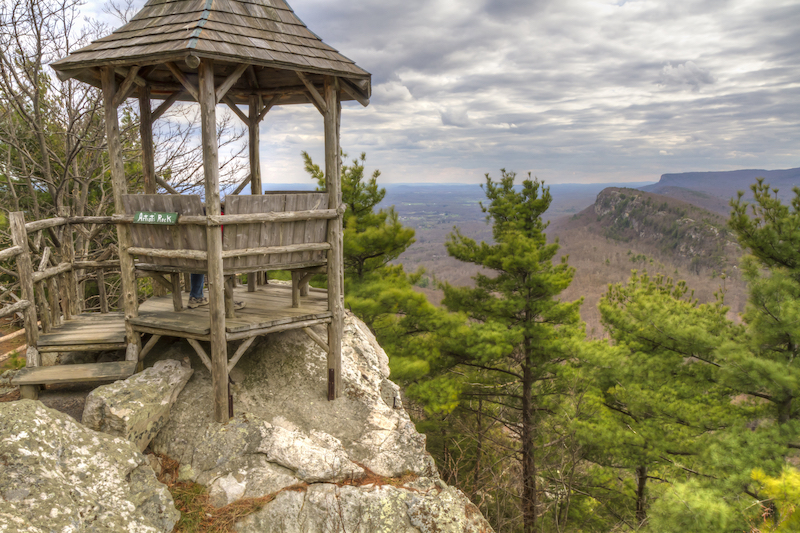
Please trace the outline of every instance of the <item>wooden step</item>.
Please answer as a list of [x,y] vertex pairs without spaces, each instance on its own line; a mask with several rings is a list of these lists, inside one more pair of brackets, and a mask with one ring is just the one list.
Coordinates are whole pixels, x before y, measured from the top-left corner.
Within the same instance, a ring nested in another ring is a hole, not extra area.
[[12,379],[11,384],[20,386],[105,381],[114,381],[127,378],[135,373],[137,361],[122,361],[101,363],[64,365],[24,368]]

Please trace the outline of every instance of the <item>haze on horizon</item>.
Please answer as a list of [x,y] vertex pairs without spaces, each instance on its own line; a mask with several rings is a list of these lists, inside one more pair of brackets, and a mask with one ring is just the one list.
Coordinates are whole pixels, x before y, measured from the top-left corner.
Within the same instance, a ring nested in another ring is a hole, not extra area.
[[[797,150],[800,118],[800,3],[780,0],[635,0],[603,1],[581,0],[362,0],[356,3],[327,0],[288,0],[293,9],[312,31],[373,75],[373,95],[368,109],[352,101],[342,105],[342,147],[351,157],[366,151],[368,169],[380,168],[383,183],[445,182],[480,183],[487,172],[498,177],[500,167],[534,175],[551,183],[656,182],[663,173],[744,169],[778,169],[800,167]],[[322,119],[311,105],[285,107],[270,112],[261,128],[263,180],[275,182],[307,182],[299,152],[306,149],[322,164]],[[121,24],[102,12],[102,2],[90,2],[82,9],[87,17],[99,17],[113,28]],[[133,7],[140,8],[145,0],[136,0]]]

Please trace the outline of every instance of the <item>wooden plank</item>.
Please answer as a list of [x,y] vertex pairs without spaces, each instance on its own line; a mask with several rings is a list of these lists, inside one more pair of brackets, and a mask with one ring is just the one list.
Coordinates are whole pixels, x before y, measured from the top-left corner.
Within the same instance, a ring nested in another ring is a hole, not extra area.
[[[328,222],[328,241],[331,245],[328,255],[328,310],[333,314],[328,329],[328,355],[329,401],[339,397],[342,391],[341,370],[341,356],[344,316],[342,276],[343,267],[342,216]],[[325,171],[326,189],[329,195],[328,208],[337,209],[342,202],[339,131],[339,108],[338,93],[334,77],[326,77],[324,90],[327,107],[324,117],[325,157]]]
[[106,351],[124,349],[131,345],[125,342],[121,343],[106,343],[88,344],[84,345],[80,344],[50,345],[45,345],[40,347],[40,352],[45,353],[73,351]]
[[[222,423],[229,421],[227,346],[225,332],[224,278],[223,274],[222,241],[222,231],[220,227],[207,227],[208,273],[209,297],[209,320],[211,355],[211,366],[215,421]],[[199,66],[200,82],[200,98],[203,159],[205,186],[206,209],[208,215],[217,215],[221,213],[219,182],[219,162],[215,112],[216,100],[214,82],[214,66],[212,61],[204,59]]]
[[[19,247],[21,252],[16,258],[17,271],[24,300],[30,303],[23,311],[27,345],[34,348],[38,345],[38,319],[35,304],[35,294],[33,280],[33,271],[23,212],[11,212],[9,216],[9,220],[12,240],[14,245]],[[41,366],[41,358],[34,356],[26,359],[26,367],[36,367]],[[34,350],[31,354],[38,353]]]
[[16,385],[35,385],[105,381],[114,381],[130,377],[135,372],[136,362],[131,361],[117,362],[48,366],[34,369],[22,369],[11,382]]
[[331,318],[324,318],[322,319],[306,320],[272,326],[240,333],[236,333],[228,334],[228,340],[232,341],[244,339],[253,336],[262,335],[296,329],[301,329],[331,322]]

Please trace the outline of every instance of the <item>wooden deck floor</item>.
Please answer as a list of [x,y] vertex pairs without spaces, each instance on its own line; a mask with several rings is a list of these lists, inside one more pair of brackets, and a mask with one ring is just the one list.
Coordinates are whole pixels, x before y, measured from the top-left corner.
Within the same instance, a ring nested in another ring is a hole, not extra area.
[[[246,287],[235,288],[234,300],[246,302],[245,308],[236,312],[238,318],[226,320],[226,335],[250,336],[246,333],[290,324],[330,318],[331,314],[327,309],[327,291],[310,289],[309,295],[301,298],[301,307],[291,308],[291,287],[282,285],[266,285],[258,288],[256,292],[248,293]],[[70,347],[83,350],[87,349],[106,350],[126,347],[124,313],[83,313],[48,333],[40,335],[38,343],[40,351],[69,351]],[[188,310],[188,294],[183,293],[184,310],[176,313],[173,309],[172,295],[152,298],[140,304],[139,317],[130,320],[136,330],[164,335],[205,340],[210,333],[208,306]]]
[[[226,331],[229,337],[233,334],[244,334],[286,324],[328,318],[332,315],[327,309],[327,291],[310,289],[309,295],[301,298],[300,308],[291,308],[291,287],[277,284],[259,287],[254,293],[247,292],[247,287],[237,287],[234,291],[234,300],[245,302],[246,308],[236,311],[236,319],[226,319]],[[161,334],[192,338],[204,338],[210,334],[208,306],[177,312],[173,311],[172,295],[162,297],[151,298],[140,305],[138,317],[131,319],[134,329]],[[184,307],[188,304],[188,294],[183,293]]]

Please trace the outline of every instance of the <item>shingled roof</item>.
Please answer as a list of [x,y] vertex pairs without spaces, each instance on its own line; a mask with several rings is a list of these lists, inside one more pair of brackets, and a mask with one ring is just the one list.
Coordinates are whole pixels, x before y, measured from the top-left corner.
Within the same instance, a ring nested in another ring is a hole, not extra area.
[[370,74],[327,44],[305,26],[284,0],[150,0],[132,20],[109,35],[51,64],[61,77],[74,77],[96,86],[100,84],[94,67],[113,65],[117,67],[154,66],[139,74],[154,85],[171,80],[168,69],[161,67],[170,61],[176,63],[188,74],[192,72],[182,63],[189,55],[214,59],[223,68],[247,64],[259,67],[258,84],[261,89],[287,87],[298,83],[296,73],[284,72],[282,76],[278,71],[296,71],[317,76],[330,75],[348,79],[368,97],[370,91]]

